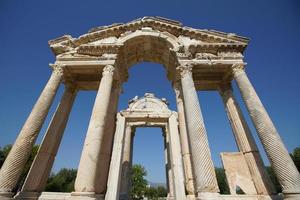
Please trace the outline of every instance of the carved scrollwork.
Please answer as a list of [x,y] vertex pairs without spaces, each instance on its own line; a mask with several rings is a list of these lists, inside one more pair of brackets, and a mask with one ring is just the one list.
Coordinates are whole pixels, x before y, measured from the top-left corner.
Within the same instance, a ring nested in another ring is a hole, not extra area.
[[215,59],[219,56],[217,56],[211,53],[196,53],[195,58],[198,59],[207,59],[208,60]]
[[187,64],[185,65],[181,65],[176,68],[176,69],[179,73],[181,77],[182,78],[186,76],[192,76],[192,71],[193,65],[191,64]]
[[245,70],[246,63],[236,63],[232,65],[232,72],[234,76],[235,74],[235,76],[241,73],[244,73],[244,68]]
[[109,75],[113,75],[114,71],[115,71],[115,67],[112,65],[106,65],[103,69],[102,76]]
[[59,76],[63,76],[63,73],[64,69],[63,69],[65,66],[65,64],[49,64],[53,71],[53,73]]

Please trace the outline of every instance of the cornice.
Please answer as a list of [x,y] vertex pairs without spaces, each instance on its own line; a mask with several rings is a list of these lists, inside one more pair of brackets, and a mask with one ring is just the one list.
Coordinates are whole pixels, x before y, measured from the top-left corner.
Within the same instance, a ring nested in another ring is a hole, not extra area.
[[201,40],[204,44],[199,47],[209,47],[213,46],[220,47],[226,47],[230,46],[235,47],[239,47],[242,52],[246,47],[249,40],[244,37],[238,36],[232,33],[225,33],[213,30],[200,29],[196,29],[184,26],[179,22],[160,17],[145,17],[129,22],[125,24],[120,23],[116,23],[108,26],[104,26],[98,27],[92,29],[87,33],[77,38],[73,38],[69,35],[65,35],[63,36],[49,41],[49,45],[56,55],[67,52],[72,49],[99,40],[110,37],[115,37],[119,38],[123,34],[127,32],[133,32],[140,29],[144,27],[150,27],[154,30],[162,32],[167,32],[177,37],[181,35],[189,37],[192,39]]

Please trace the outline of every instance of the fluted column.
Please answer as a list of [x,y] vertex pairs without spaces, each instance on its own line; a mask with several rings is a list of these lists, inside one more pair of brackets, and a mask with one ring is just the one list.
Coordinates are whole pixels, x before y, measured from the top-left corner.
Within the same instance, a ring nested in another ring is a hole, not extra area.
[[133,130],[132,130],[131,126],[126,127],[124,146],[123,150],[122,167],[121,185],[120,190],[120,199],[124,200],[128,200],[129,198],[130,181],[131,177],[131,167],[132,143]]
[[23,199],[35,199],[38,197],[39,193],[43,191],[46,186],[47,180],[51,171],[63,134],[65,129],[72,106],[76,95],[76,89],[73,85],[69,86],[67,85],[64,92],[63,96],[55,112],[47,130],[38,152],[34,160],[21,191],[18,196],[18,198]]
[[106,189],[108,176],[109,168],[111,157],[113,142],[114,135],[116,126],[116,116],[118,105],[119,96],[121,91],[121,83],[117,81],[114,81],[113,84],[111,92],[111,98],[109,104],[109,109],[107,115],[106,123],[105,128],[106,126],[106,131],[104,132],[103,141],[101,146],[100,155],[100,167],[98,167],[97,171],[97,175],[96,175],[98,179],[96,185],[96,191],[99,191],[99,193],[105,193]]
[[171,163],[174,181],[173,180],[175,199],[178,200],[185,200],[186,198],[185,190],[183,166],[181,152],[180,142],[178,128],[178,123],[176,113],[175,115],[175,111],[169,118],[168,123],[169,121],[169,141],[170,147]]
[[188,142],[188,137],[186,123],[185,115],[184,111],[183,98],[182,90],[180,82],[176,82],[174,85],[174,90],[175,90],[177,106],[178,116],[180,135],[182,151],[183,161],[185,172],[185,183],[188,196],[189,195],[194,196],[195,194],[195,190],[194,177],[192,169],[191,157],[190,150],[190,146]]
[[97,174],[97,170],[100,165],[100,152],[102,144],[108,110],[111,93],[112,84],[113,82],[114,66],[108,65],[104,67],[97,95],[95,101],[90,121],[88,128],[86,137],[78,169],[77,176],[75,183],[75,192],[72,193],[72,196],[91,196],[94,198],[102,198],[102,195],[98,194],[102,191],[97,191],[96,187],[98,179]]
[[194,173],[196,181],[196,188],[198,195],[198,199],[206,199],[207,193],[213,193],[217,194],[219,191],[215,171],[211,156],[206,132],[199,102],[192,75],[192,65],[186,65],[184,66],[179,66],[178,69],[180,73],[183,93],[184,99],[184,105],[187,125],[189,137],[189,144],[191,145],[191,149],[193,166]]
[[275,127],[268,114],[255,91],[244,70],[244,64],[235,64],[232,69],[233,75],[236,81],[241,93],[243,99],[256,129],[259,137],[261,141],[269,159],[272,167],[282,187],[286,199],[293,199],[300,198],[300,175],[295,165],[283,143]]
[[63,65],[52,65],[53,71],[51,76],[40,96],[33,108],[31,112],[19,134],[12,148],[1,169],[0,174],[0,199],[4,199],[6,197],[11,197],[12,193],[10,192],[13,190],[17,183],[25,165],[30,154],[37,137],[44,122],[62,79],[63,75]]
[[267,173],[261,157],[254,139],[249,128],[240,108],[233,94],[231,84],[229,83],[225,83],[220,86],[219,90],[223,100],[230,123],[232,129],[239,149],[244,155],[246,161],[258,194],[265,194],[263,195],[271,194],[275,194],[276,192],[270,178]]

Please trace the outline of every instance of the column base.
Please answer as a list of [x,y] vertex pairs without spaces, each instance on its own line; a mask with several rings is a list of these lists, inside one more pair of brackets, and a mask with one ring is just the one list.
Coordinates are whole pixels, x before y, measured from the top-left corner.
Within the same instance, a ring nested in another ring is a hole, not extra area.
[[71,196],[69,200],[104,200],[104,195],[102,194],[97,194],[93,192],[73,192],[72,191]]
[[0,192],[0,200],[11,200],[12,199],[14,194],[11,192]]
[[300,200],[300,193],[284,193],[283,197],[285,197],[282,199],[287,200]]
[[220,198],[220,194],[218,193],[200,192],[202,193],[198,193],[197,197],[195,198],[198,200],[218,200]]
[[14,199],[23,200],[23,199],[26,200],[37,200],[41,194],[40,192],[34,192],[24,191],[20,191],[14,198]]

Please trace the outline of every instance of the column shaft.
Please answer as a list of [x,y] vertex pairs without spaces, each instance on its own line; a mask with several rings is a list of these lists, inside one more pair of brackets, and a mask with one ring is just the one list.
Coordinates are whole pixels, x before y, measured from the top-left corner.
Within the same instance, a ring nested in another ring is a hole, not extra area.
[[264,195],[276,193],[274,189],[273,183],[271,182],[270,178],[267,173],[261,157],[260,155],[254,139],[238,104],[234,97],[232,90],[231,84],[229,83],[220,87],[220,93],[222,97],[231,126],[239,149],[244,155],[246,161],[248,165],[249,170],[251,174],[258,194],[264,194]]
[[50,78],[36,103],[31,112],[19,134],[12,148],[1,169],[0,174],[0,196],[11,196],[11,191],[13,190],[17,183],[29,156],[38,135],[47,115],[63,76],[62,71],[62,66],[54,65],[53,68],[53,72]]
[[105,196],[105,200],[119,200],[119,196],[121,180],[122,160],[122,156],[124,147],[125,123],[125,117],[124,117],[119,114],[118,113],[117,120],[117,126],[115,134],[113,149],[108,179],[107,186],[107,191]]
[[131,126],[129,126],[126,128],[125,137],[123,153],[122,166],[121,186],[120,191],[121,199],[128,200],[129,198],[129,194],[131,174],[131,165],[132,139],[132,131]]
[[110,109],[108,110],[106,122],[105,126],[106,128],[103,137],[103,141],[101,146],[100,155],[100,162],[101,160],[100,166],[97,170],[97,174],[96,176],[98,177],[96,189],[100,193],[105,193],[106,189],[108,176],[111,157],[113,142],[114,135],[116,126],[116,116],[118,105],[118,103],[121,87],[119,83],[115,81],[112,88],[111,95],[111,99],[109,103],[109,107]]
[[174,183],[173,174],[172,170],[173,170],[171,159],[170,144],[170,135],[169,128],[167,127],[165,127],[165,141],[166,145],[165,146],[166,164],[166,168],[167,172],[166,173],[168,185],[169,192],[168,195],[168,199],[174,199]]
[[185,172],[185,176],[186,188],[188,195],[195,195],[195,190],[194,177],[192,169],[191,157],[190,150],[190,146],[188,142],[188,135],[187,131],[185,115],[184,111],[183,96],[180,81],[175,84],[174,90],[175,90],[177,106],[178,114],[179,126],[181,143],[182,151],[183,161]]
[[99,167],[101,162],[100,157],[100,153],[103,137],[105,131],[105,127],[107,116],[109,103],[111,94],[111,90],[113,81],[114,67],[108,64],[103,70],[102,76],[99,87],[92,113],[82,153],[78,170],[77,177],[75,183],[75,192],[71,194],[76,197],[77,195],[81,196],[97,194],[101,193],[101,191],[97,191],[97,181],[98,183],[97,170]]
[[260,100],[256,92],[243,69],[244,65],[238,64],[233,66],[233,74],[241,93],[243,99],[247,107],[249,113],[265,150],[270,161],[272,167],[285,194],[296,194],[298,199],[300,196],[300,175],[295,165],[283,143],[275,127],[263,105]]
[[50,173],[63,135],[73,103],[76,95],[76,89],[73,87],[66,86],[65,91],[61,100],[55,112],[47,130],[38,152],[34,160],[25,182],[22,189],[21,193],[32,192],[42,192],[46,186],[47,180]]
[[169,137],[171,157],[171,163],[174,181],[173,180],[174,188],[175,192],[174,192],[176,200],[182,200],[186,199],[184,179],[183,166],[181,152],[180,142],[178,128],[177,116],[174,115],[174,113],[170,116],[169,121]]
[[189,137],[189,143],[191,146],[192,159],[193,165],[193,169],[196,181],[196,189],[198,194],[198,198],[204,198],[200,193],[217,193],[219,192],[214,166],[212,161],[205,127],[197,94],[192,77],[191,66],[180,66],[179,68],[181,76],[181,81],[184,99],[184,105],[186,117],[188,131]]

